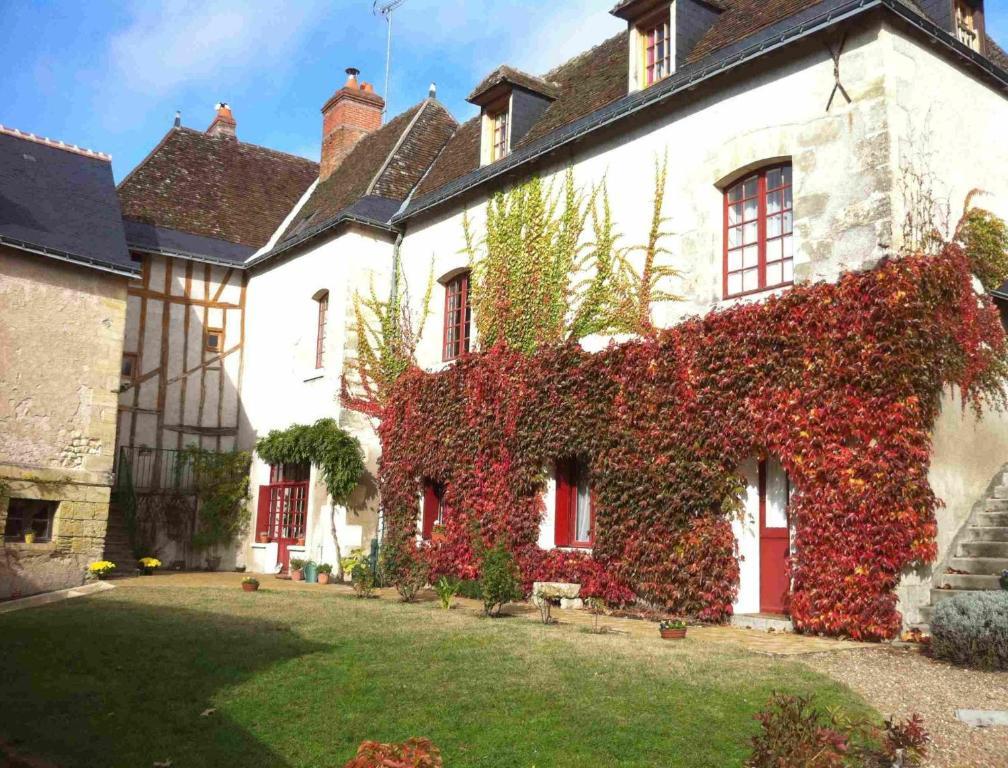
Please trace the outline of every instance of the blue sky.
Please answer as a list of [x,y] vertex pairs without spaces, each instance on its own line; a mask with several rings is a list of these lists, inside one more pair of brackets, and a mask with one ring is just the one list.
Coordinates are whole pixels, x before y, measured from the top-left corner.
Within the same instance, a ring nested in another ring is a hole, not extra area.
[[[321,104],[345,81],[345,67],[357,66],[363,78],[383,90],[386,23],[372,14],[372,0],[205,0],[185,3],[181,0],[53,1],[0,0],[0,47],[8,63],[0,80],[0,123],[113,154],[115,177],[120,180],[167,132],[178,108],[184,125],[203,130],[210,123],[217,100],[231,103],[241,139],[318,159]],[[423,99],[432,80],[437,83],[439,97],[461,121],[475,112],[463,99],[484,74],[504,62],[539,74],[620,30],[623,24],[607,13],[615,0],[407,0],[394,14],[390,115]],[[988,1],[988,29],[996,39],[1008,42],[1008,3]]]

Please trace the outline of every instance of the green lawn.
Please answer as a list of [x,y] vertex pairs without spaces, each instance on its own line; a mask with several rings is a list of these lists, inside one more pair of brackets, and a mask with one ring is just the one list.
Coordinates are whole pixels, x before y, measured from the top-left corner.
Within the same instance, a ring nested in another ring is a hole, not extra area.
[[365,739],[397,740],[426,735],[442,748],[447,767],[557,768],[565,766],[741,766],[756,725],[752,717],[773,690],[820,693],[822,702],[866,712],[854,694],[801,665],[693,640],[662,644],[614,635],[596,636],[561,626],[544,627],[520,618],[484,619],[460,610],[446,612],[429,603],[404,605],[384,600],[358,601],[338,587],[319,593],[160,587],[119,589],[50,606],[0,615],[0,737],[61,766],[147,768],[169,759],[172,766],[339,768]]

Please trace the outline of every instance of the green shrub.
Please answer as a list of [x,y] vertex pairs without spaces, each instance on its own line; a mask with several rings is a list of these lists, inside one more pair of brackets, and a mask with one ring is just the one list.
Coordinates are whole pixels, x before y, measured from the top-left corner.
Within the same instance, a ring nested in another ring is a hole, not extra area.
[[322,574],[331,574],[333,569],[333,565],[326,563],[320,563],[317,568],[317,573]]
[[958,664],[985,669],[1008,669],[1008,593],[1001,591],[967,593],[939,602],[936,607],[931,625],[932,632],[931,649],[935,656]]
[[430,568],[424,553],[411,544],[400,546],[387,546],[382,551],[382,572],[385,579],[395,587],[403,601],[408,603],[415,601],[417,593],[427,585],[430,573]]
[[371,596],[374,590],[376,581],[374,571],[366,561],[356,562],[350,570],[351,582],[353,588],[358,598],[366,598]]
[[291,558],[289,562],[289,566],[291,571],[298,571],[303,570],[307,563],[304,559],[296,558]]
[[957,238],[961,243],[970,261],[972,270],[987,291],[996,290],[1008,277],[1008,224],[987,210],[976,208],[972,208],[966,212],[958,227]]
[[481,567],[480,584],[485,614],[489,616],[498,615],[503,605],[522,596],[517,566],[512,555],[501,543],[494,547],[485,551]]

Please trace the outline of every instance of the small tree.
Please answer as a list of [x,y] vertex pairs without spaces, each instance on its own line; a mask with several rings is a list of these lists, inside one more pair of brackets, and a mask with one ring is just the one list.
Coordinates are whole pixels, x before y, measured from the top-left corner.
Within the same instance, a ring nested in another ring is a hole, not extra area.
[[513,557],[501,542],[500,543],[484,552],[480,572],[480,587],[483,598],[485,616],[498,616],[504,604],[521,597],[518,568]]

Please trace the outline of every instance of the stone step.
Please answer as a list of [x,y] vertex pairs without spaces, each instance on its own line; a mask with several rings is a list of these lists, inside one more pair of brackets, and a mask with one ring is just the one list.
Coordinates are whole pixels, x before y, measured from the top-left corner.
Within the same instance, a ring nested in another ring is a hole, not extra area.
[[937,575],[934,580],[938,586],[948,586],[954,589],[969,590],[1000,590],[999,575],[993,574],[982,575],[966,574],[946,574]]
[[992,512],[1008,512],[1008,499],[988,498],[984,505],[986,510]]
[[960,557],[989,558],[999,558],[1008,560],[1008,542],[1002,541],[964,541],[959,544],[956,555]]
[[964,528],[962,541],[1006,542],[1008,542],[1008,526],[982,526],[977,525]]
[[982,590],[968,589],[939,589],[931,588],[930,593],[931,603],[932,607],[943,601],[959,595],[969,594],[977,592]]
[[1008,526],[1008,510],[1001,512],[982,512],[977,514],[973,524],[983,527],[999,527]]
[[1001,484],[997,486],[993,489],[992,498],[997,499],[1008,499],[1008,485]]
[[1004,569],[1008,569],[1008,558],[984,557],[957,557],[950,559],[949,567],[957,571],[973,575],[1000,575]]

